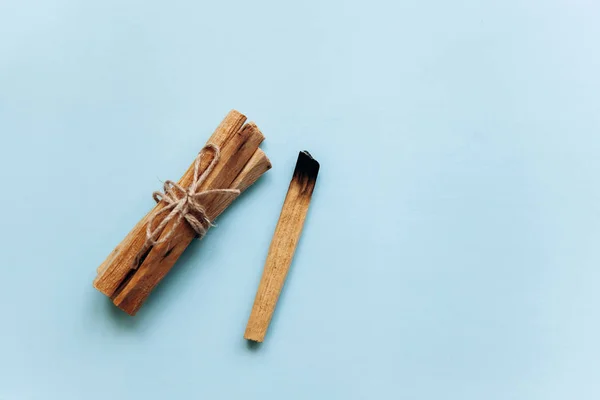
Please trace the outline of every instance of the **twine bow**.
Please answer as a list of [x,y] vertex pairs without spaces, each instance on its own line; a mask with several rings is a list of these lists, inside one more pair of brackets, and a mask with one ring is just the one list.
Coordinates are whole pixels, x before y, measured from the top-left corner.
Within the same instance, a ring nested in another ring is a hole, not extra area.
[[[209,228],[214,226],[208,217],[202,199],[208,195],[217,194],[237,197],[241,192],[236,189],[214,189],[198,191],[201,186],[213,170],[220,158],[220,150],[215,144],[207,144],[197,155],[194,165],[194,172],[192,184],[187,189],[172,181],[168,180],[163,184],[163,192],[155,191],[152,196],[157,203],[163,201],[166,205],[160,210],[150,216],[146,228],[146,239],[134,262],[134,268],[139,267],[141,259],[152,246],[168,241],[173,235],[180,223],[185,220],[201,239]],[[209,149],[214,153],[212,160],[204,172],[199,175],[200,164]],[[151,227],[156,217],[163,214],[168,214],[155,228]],[[167,224],[173,220],[175,221],[167,233],[160,237]]]

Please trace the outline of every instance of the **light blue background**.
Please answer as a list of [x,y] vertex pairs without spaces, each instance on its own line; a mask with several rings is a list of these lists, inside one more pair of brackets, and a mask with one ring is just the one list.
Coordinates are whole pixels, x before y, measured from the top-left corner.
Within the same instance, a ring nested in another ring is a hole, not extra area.
[[[5,1],[0,2],[0,178],[2,182],[0,249],[0,399],[544,399],[600,399],[600,180],[600,5],[593,0],[425,1],[172,1]],[[153,205],[150,194],[165,179],[178,179],[228,109],[239,109],[259,124],[267,138],[264,146],[275,168],[230,208],[204,241],[195,243],[135,318],[127,317],[91,287],[96,268],[139,218]],[[300,246],[265,345],[250,349],[242,337],[269,244],[297,154],[308,148],[323,166]]]

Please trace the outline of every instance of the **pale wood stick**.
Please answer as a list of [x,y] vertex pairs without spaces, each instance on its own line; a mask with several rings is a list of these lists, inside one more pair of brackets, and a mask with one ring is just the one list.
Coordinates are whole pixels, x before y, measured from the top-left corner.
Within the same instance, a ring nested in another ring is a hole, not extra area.
[[[114,297],[114,304],[131,315],[135,315],[156,285],[163,279],[196,235],[193,229],[186,223],[181,223],[175,228],[172,238],[165,242],[154,245],[138,269],[128,279]],[[221,150],[221,160],[199,189],[204,190],[220,188],[230,188],[235,179],[244,168],[258,148],[264,137],[254,123],[247,123]],[[205,203],[206,214],[212,221],[216,216],[223,203],[222,196],[216,195],[212,196],[205,196]],[[174,227],[175,221],[171,221],[165,228],[161,237]]]
[[[113,297],[116,291],[129,274],[135,258],[142,247],[146,239],[146,225],[151,216],[159,212],[165,206],[164,202],[160,202],[145,216],[139,221],[129,233],[98,268],[98,275],[94,281],[94,287],[109,297]],[[221,148],[239,131],[246,120],[247,117],[235,110],[231,110],[216,129],[207,142],[215,145]],[[183,187],[188,187],[193,180],[194,164],[193,162],[178,183]],[[202,162],[200,170],[204,171],[207,167],[210,160],[207,156]],[[166,216],[159,215],[154,219],[157,224]]]
[[[236,188],[242,192],[257,181],[260,176],[269,170],[272,166],[269,160],[263,150],[259,148],[255,152],[242,171],[238,175],[232,184],[232,188]],[[228,205],[227,205],[221,209],[219,209],[217,215],[221,213]]]
[[[256,182],[261,176],[271,168],[271,163],[263,151],[259,147],[253,155],[244,168],[238,175],[232,184],[231,188],[237,189],[243,192],[250,186]],[[219,196],[211,203],[209,213],[209,219],[214,220],[233,202],[234,198],[223,196]]]
[[293,176],[281,212],[270,247],[251,313],[247,325],[244,337],[248,340],[263,342],[277,302],[285,281],[305,220],[316,181],[319,169],[319,163],[307,152],[300,152]]

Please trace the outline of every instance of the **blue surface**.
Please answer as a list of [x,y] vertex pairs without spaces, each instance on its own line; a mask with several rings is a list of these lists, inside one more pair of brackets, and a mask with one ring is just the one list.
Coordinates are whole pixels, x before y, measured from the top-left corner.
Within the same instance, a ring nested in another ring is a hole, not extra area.
[[[0,3],[0,178],[3,184],[0,242],[0,399],[524,399],[600,399],[600,320],[597,313],[600,302],[600,51],[599,3],[591,0],[481,2],[477,1],[254,1],[250,2],[46,1],[6,0]],[[160,187],[160,180],[178,178],[227,111],[235,107],[256,121],[267,137],[264,147],[275,167],[230,209],[204,241],[195,243],[135,318],[127,317],[91,287],[96,268],[139,218],[153,205],[150,194]],[[242,337],[272,234],[298,152],[308,148],[323,166],[303,236],[265,345],[250,349]]]

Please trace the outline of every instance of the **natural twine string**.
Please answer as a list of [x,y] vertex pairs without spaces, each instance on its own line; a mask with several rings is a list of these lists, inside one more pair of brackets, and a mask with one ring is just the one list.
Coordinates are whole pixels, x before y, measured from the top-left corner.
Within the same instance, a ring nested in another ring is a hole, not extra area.
[[[202,203],[202,199],[208,195],[218,194],[236,197],[241,193],[236,189],[215,189],[198,191],[202,184],[213,170],[220,158],[220,150],[215,144],[207,144],[197,155],[194,165],[194,172],[192,184],[186,189],[173,181],[167,180],[163,186],[163,192],[157,190],[153,194],[153,198],[158,204],[161,200],[166,204],[162,209],[150,216],[146,228],[146,239],[134,261],[134,269],[139,266],[141,259],[152,246],[165,242],[171,238],[182,220],[185,220],[201,239],[209,228],[214,226],[207,216],[205,207]],[[212,160],[204,172],[199,175],[200,164],[209,149],[213,152]],[[155,218],[162,214],[168,214],[154,229],[152,226]],[[159,239],[162,232],[171,220],[175,221],[170,230]]]

